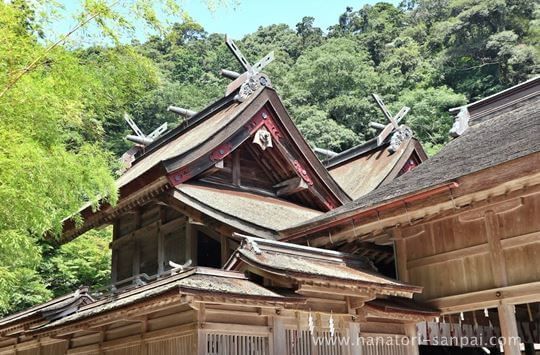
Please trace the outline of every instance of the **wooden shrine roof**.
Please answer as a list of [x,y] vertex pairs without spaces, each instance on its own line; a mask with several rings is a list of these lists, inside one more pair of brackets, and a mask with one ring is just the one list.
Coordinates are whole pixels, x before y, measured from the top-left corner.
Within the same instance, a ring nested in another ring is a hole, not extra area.
[[355,147],[343,152],[329,160],[325,164],[331,175],[342,188],[351,198],[356,199],[374,190],[385,182],[395,178],[412,153],[416,151],[419,158],[423,161],[426,157],[417,139],[411,138],[401,144],[396,152],[390,153],[387,148],[388,143],[377,146],[376,137],[362,145]]
[[230,95],[213,103],[203,110],[163,136],[157,141],[148,146],[143,154],[136,159],[131,166],[117,181],[118,187],[122,187],[140,176],[153,167],[170,159],[187,155],[192,156],[196,156],[196,151],[201,148],[205,142],[214,138],[217,132],[224,128],[240,114],[262,91],[262,90],[250,96],[249,99],[241,103],[232,99],[234,95]]
[[[33,324],[25,327],[24,331],[39,332],[55,327],[82,320],[109,312],[167,294],[204,295],[231,297],[235,299],[258,300],[270,302],[276,302],[280,304],[302,302],[302,299],[286,297],[256,284],[248,279],[241,273],[201,267],[193,267],[180,272],[132,289],[124,289],[120,292],[110,294],[95,300],[83,303],[79,303],[78,307],[69,309],[66,300],[76,300],[80,298],[79,293],[74,292],[28,310],[22,313],[9,316],[0,320],[0,330],[22,325],[22,321],[31,315],[34,320]],[[63,310],[63,317],[50,318],[43,315],[42,310],[48,308],[50,304],[64,304],[59,309]]]
[[[179,186],[199,178],[239,147],[248,142],[261,125],[269,125],[276,147],[267,156],[279,156],[281,160],[269,163],[277,176],[288,176],[279,181],[282,182],[291,178],[290,174],[305,180],[308,187],[298,193],[295,202],[302,201],[291,215],[290,224],[281,218],[266,222],[274,225],[263,225],[273,230],[286,228],[317,216],[317,212],[299,208],[303,205],[323,211],[327,211],[351,200],[318,159],[288,115],[280,99],[274,90],[269,88],[261,88],[242,102],[235,101],[233,93],[215,102],[145,148],[145,152],[134,161],[132,166],[117,180],[120,198],[116,207],[105,203],[97,211],[88,204],[79,210],[84,223],[78,227],[72,218],[65,219],[61,243],[67,242],[88,230],[108,222],[125,209],[146,199],[152,198],[171,186]],[[218,199],[206,196],[199,190],[198,195],[211,205],[215,203],[220,204]],[[270,204],[266,210],[278,211]]]
[[322,212],[299,205],[280,198],[243,191],[225,187],[220,187],[213,185],[206,185],[186,183],[178,185],[172,193],[173,197],[181,202],[207,214],[226,224],[242,223],[246,227],[261,236],[268,237],[274,239],[278,237],[277,232],[281,229],[287,228],[315,217],[320,216]]
[[327,284],[354,286],[360,288],[374,288],[378,294],[392,295],[406,297],[411,297],[415,293],[421,292],[422,288],[400,282],[377,273],[374,269],[369,260],[355,255],[275,241],[271,241],[259,238],[244,237],[241,244],[224,267],[228,270],[236,270],[242,262],[269,273],[284,276],[299,280],[311,280],[322,281]]
[[45,318],[53,318],[58,314],[67,309],[71,308],[78,309],[80,306],[94,302],[94,299],[87,293],[88,289],[85,287],[80,288],[80,289],[66,295],[58,297],[47,302],[29,308],[23,311],[12,314],[0,319],[0,329],[9,328],[11,325],[24,322],[35,322],[40,319]]
[[449,142],[440,152],[417,167],[412,172],[402,175],[384,186],[329,212],[283,232],[285,237],[340,218],[340,215],[363,211],[385,203],[452,182],[461,177],[505,163],[518,158],[540,152],[540,94],[540,82],[537,81],[535,93],[507,108],[502,112],[492,111],[489,118],[468,128],[463,135]]
[[[258,305],[262,304],[293,309],[303,309],[309,297],[300,293],[296,289],[268,288],[248,279],[243,273],[232,270],[242,259],[265,272],[285,275],[302,283],[315,284],[320,280],[324,286],[335,285],[334,292],[341,292],[346,286],[361,297],[367,292],[373,292],[373,297],[386,296],[412,297],[413,293],[420,292],[422,288],[405,284],[379,275],[371,269],[371,263],[367,259],[349,254],[256,238],[244,238],[244,241],[223,269],[217,269],[202,267],[191,267],[184,270],[173,270],[146,284],[123,289],[93,299],[85,292],[77,291],[19,313],[0,319],[0,330],[2,334],[23,335],[49,334],[59,328],[73,325],[84,328],[84,322],[92,318],[101,317],[124,319],[118,311],[166,301],[172,297],[179,297],[176,302],[183,296],[197,297],[199,303],[207,301],[214,303],[227,302]],[[365,305],[376,307],[382,302],[388,310],[382,308],[381,312],[395,313],[396,309],[405,314],[422,317],[433,315],[426,308],[413,302],[402,302],[389,300],[377,302],[373,299]]]

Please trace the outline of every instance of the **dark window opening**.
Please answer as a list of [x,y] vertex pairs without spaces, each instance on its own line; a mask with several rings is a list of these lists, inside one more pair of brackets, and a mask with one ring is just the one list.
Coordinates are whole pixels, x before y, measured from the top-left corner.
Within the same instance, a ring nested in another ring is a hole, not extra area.
[[417,155],[416,154],[412,154],[401,169],[397,175],[398,177],[412,170],[418,166],[421,162]]
[[395,261],[388,262],[384,261],[382,262],[378,262],[375,259],[374,264],[377,269],[379,273],[387,277],[394,278],[392,279],[397,279]]
[[221,267],[221,246],[220,242],[210,237],[204,233],[199,231],[197,237],[197,264],[200,266],[219,268]]
[[259,285],[264,286],[264,278],[260,275],[248,271],[246,274],[247,278],[251,281]]

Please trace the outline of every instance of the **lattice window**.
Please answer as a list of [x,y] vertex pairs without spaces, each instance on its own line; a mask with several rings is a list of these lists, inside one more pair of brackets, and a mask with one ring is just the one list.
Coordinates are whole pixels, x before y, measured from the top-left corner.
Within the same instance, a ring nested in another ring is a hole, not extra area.
[[321,332],[317,334],[315,338],[313,338],[308,330],[299,331],[292,329],[286,329],[287,355],[309,355],[314,353],[328,355],[343,355],[348,354],[348,345],[343,343],[344,339],[341,334],[337,333],[336,332],[335,337],[331,337],[329,332]]
[[207,349],[206,353],[209,355],[269,355],[269,341],[267,336],[244,335],[222,334],[211,333],[206,334],[207,344]]

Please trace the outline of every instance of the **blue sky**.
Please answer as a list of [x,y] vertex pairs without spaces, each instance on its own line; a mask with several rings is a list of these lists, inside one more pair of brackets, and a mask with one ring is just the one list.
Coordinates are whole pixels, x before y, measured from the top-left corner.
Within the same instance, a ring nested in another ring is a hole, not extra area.
[[[347,6],[351,6],[356,10],[367,4],[375,4],[378,0],[265,0],[183,0],[180,5],[195,21],[203,25],[207,32],[226,33],[235,39],[240,39],[246,34],[256,31],[259,26],[281,23],[289,24],[293,29],[303,16],[311,16],[315,18],[315,25],[325,30],[330,26],[337,23],[339,17],[345,10]],[[66,32],[75,25],[75,21],[68,15],[77,13],[80,8],[80,0],[59,0],[65,8],[66,17],[49,25],[48,29],[57,37]],[[137,30],[134,36],[143,41],[147,35],[143,30]],[[400,0],[385,0],[396,5],[399,4]],[[92,32],[92,27],[88,26],[87,31]],[[178,15],[178,22],[182,17]]]
[[[247,33],[255,32],[258,27],[278,23],[285,23],[293,27],[305,16],[311,16],[315,18],[315,25],[325,30],[330,26],[337,23],[339,17],[345,10],[347,6],[352,6],[356,10],[366,4],[373,4],[379,1],[371,0],[245,0],[238,2],[232,2],[225,5],[217,6],[214,12],[210,12],[204,2],[191,0],[185,2],[185,9],[195,20],[203,25],[208,32],[226,33],[237,40]],[[399,0],[387,1],[398,5]]]

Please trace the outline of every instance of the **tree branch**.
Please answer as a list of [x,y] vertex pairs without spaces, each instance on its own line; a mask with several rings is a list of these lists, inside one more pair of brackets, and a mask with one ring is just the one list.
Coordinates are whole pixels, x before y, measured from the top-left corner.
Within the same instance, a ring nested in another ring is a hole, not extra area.
[[[45,58],[47,54],[59,45],[66,41],[66,39],[79,29],[98,16],[99,12],[93,13],[95,14],[90,14],[87,18],[80,22],[73,28],[54,43],[49,46],[44,52],[31,62],[16,75],[4,88],[0,94],[0,99],[26,74],[36,67],[43,58]],[[114,7],[119,1],[115,1],[110,7]]]

